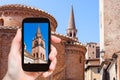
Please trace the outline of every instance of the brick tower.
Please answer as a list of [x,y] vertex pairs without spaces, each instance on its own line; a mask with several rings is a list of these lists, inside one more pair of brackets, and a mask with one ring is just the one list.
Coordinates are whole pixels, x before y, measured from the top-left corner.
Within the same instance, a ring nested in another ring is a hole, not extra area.
[[80,43],[77,38],[76,36],[77,32],[76,26],[75,25],[74,14],[73,7],[71,7],[71,9],[69,21],[67,30],[66,35],[71,38],[75,40],[76,40],[76,42],[72,40],[67,40],[65,44],[66,62],[65,60],[66,64],[66,73],[65,71],[66,80],[84,80],[84,67],[85,53],[85,49],[82,45],[78,45],[76,44],[80,44]]

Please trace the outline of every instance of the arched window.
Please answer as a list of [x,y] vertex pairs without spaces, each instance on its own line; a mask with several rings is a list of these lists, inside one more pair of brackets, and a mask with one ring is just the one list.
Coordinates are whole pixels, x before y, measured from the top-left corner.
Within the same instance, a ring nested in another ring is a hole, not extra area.
[[115,77],[112,79],[115,80]]
[[82,62],[82,57],[80,55],[80,60],[79,60],[81,64]]
[[15,12],[14,15],[18,15],[18,12]]
[[43,54],[43,59],[45,59],[44,56]]
[[34,45],[35,47],[38,46],[38,41],[35,41]]
[[70,37],[72,37],[72,33],[70,31]]
[[39,56],[37,52],[36,55],[37,59]]
[[3,26],[4,24],[4,23],[3,19],[0,19],[0,26]]
[[42,40],[40,44],[43,48],[44,47],[43,44]]
[[33,55],[35,59],[35,52]]
[[42,57],[42,52],[40,55],[41,59]]
[[8,16],[9,14],[9,12],[4,12],[4,16]]

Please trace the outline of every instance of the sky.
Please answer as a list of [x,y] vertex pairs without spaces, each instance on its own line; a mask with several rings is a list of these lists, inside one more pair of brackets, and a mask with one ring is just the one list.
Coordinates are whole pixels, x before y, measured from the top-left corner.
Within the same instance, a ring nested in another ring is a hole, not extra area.
[[[48,23],[24,23],[24,41],[26,46],[26,50],[30,53],[32,53],[32,40],[35,38],[38,27],[39,26],[41,34],[42,34],[42,38],[45,42],[45,47],[46,55],[46,59],[48,59],[48,43],[49,45],[48,36]],[[28,28],[29,28],[29,29],[28,30]]]
[[72,4],[74,10],[75,24],[78,31],[77,34],[78,40],[83,43],[94,42],[99,43],[99,0],[0,0],[0,5],[11,4],[22,4],[35,7],[43,10],[46,12],[47,12],[54,16],[54,17],[57,21],[58,24],[57,29],[56,31],[61,34],[66,34],[66,30],[68,26],[69,17],[70,15],[70,9]]

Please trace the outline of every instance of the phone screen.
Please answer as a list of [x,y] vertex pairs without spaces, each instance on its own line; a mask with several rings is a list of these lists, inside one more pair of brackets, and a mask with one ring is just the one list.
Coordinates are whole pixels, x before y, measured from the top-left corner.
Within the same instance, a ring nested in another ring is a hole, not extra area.
[[50,49],[50,24],[48,19],[40,18],[28,18],[24,20],[23,23],[23,30],[22,28],[23,32],[22,30],[23,34],[23,43],[24,47],[22,48],[24,48],[22,52],[23,52],[23,57],[22,55],[23,59],[22,57],[23,60],[22,63],[23,61],[23,66],[25,70],[30,71],[38,71],[47,70],[48,68],[48,64],[49,66],[50,61],[48,57],[49,57]]

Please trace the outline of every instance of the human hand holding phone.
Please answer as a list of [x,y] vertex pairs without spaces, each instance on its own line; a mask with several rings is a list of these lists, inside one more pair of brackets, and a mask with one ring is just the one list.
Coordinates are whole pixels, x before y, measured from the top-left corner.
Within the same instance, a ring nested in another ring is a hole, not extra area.
[[[51,51],[49,57],[49,58],[51,61],[51,63],[49,67],[49,70],[45,72],[27,72],[23,71],[21,63],[22,60],[21,59],[22,51],[21,53],[22,48],[21,50],[22,46],[21,45],[21,40],[22,36],[21,33],[21,29],[18,29],[16,35],[13,40],[12,43],[11,48],[8,59],[8,70],[4,78],[2,79],[5,80],[34,80],[40,75],[43,77],[47,77],[52,74],[55,68],[57,62],[56,58],[57,52],[55,47],[53,46],[51,46]],[[61,40],[58,38],[54,36],[51,36],[51,40],[56,43],[59,43]]]

